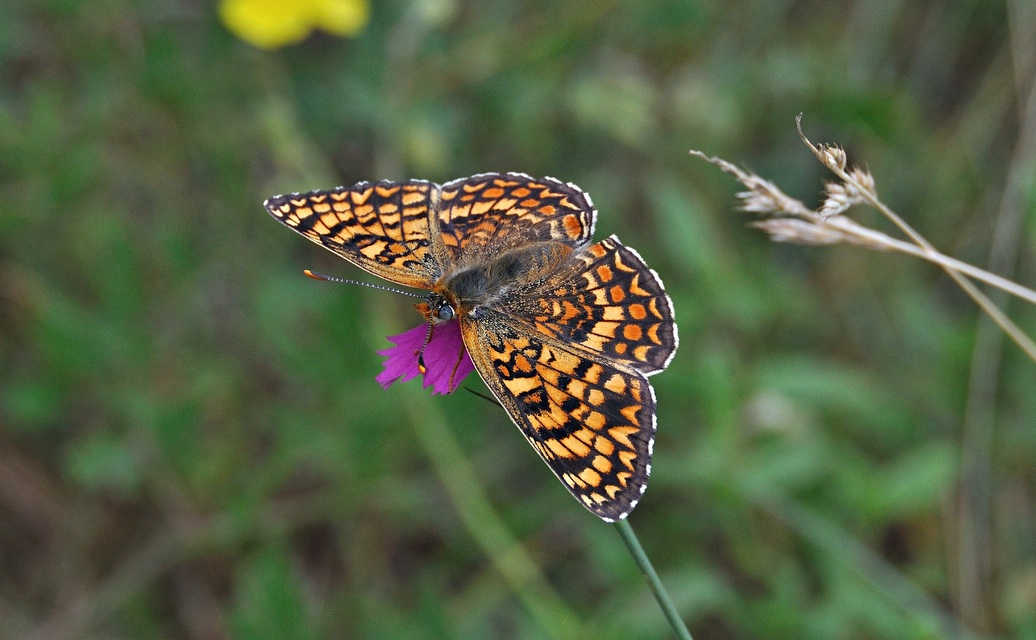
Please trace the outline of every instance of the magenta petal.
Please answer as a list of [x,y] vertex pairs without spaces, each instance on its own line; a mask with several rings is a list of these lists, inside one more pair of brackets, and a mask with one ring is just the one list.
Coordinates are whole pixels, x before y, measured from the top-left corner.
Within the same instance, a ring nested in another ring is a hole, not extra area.
[[434,393],[445,394],[456,390],[463,379],[474,370],[474,366],[464,346],[458,321],[451,321],[435,325],[432,337],[424,352],[424,361],[426,368],[423,385],[424,388],[432,387]]
[[401,334],[388,337],[396,346],[376,352],[380,355],[386,356],[383,366],[383,371],[376,377],[376,381],[384,388],[388,388],[392,383],[398,381],[405,382],[417,376],[420,372],[418,368],[417,354],[424,342],[427,331],[427,325],[421,325]]
[[[424,361],[426,369],[423,384],[424,388],[432,387],[434,393],[446,394],[456,390],[461,381],[475,368],[463,344],[458,321],[450,321],[435,326],[429,343],[424,348]],[[405,382],[420,374],[417,355],[424,344],[429,325],[422,325],[403,333],[389,338],[396,346],[377,352],[386,357],[382,372],[375,378],[385,389],[395,381]]]

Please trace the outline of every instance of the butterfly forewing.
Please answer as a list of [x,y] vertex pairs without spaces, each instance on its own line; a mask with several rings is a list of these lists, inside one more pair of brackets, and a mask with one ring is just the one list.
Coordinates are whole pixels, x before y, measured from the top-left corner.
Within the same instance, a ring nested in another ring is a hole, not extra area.
[[597,214],[588,195],[573,184],[566,184],[552,178],[534,179],[527,175],[515,173],[500,174],[490,173],[450,182],[443,185],[437,224],[447,250],[461,266],[490,260],[502,251],[534,242],[553,240],[574,247],[586,246],[592,236]]
[[401,183],[384,181],[376,183],[361,182],[351,187],[339,187],[332,190],[277,196],[266,201],[264,205],[275,218],[306,237],[334,252],[365,271],[398,284],[417,288],[430,289],[448,267],[439,237],[432,231],[431,222],[438,195],[438,186],[425,181],[412,181]]

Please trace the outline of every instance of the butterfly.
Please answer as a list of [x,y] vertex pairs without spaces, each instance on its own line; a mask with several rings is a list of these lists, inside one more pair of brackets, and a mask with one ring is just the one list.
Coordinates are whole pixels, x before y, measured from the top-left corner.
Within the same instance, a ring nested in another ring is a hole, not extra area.
[[548,467],[583,506],[609,523],[626,517],[640,500],[649,477],[656,424],[656,400],[648,377],[667,368],[679,343],[672,304],[658,276],[637,253],[613,236],[592,243],[597,214],[589,195],[574,184],[517,173],[486,173],[441,184],[421,180],[361,182],[352,186],[272,197],[263,204],[274,218],[365,271],[396,284],[430,292],[418,308],[432,325],[458,321],[463,344],[481,378]]

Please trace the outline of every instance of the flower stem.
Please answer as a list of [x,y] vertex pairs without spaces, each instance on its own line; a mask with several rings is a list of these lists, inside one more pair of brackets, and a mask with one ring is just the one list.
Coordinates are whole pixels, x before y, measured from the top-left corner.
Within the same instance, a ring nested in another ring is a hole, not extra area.
[[659,578],[627,519],[617,521],[614,525],[617,531],[644,575],[662,611],[674,630],[678,638],[682,640],[694,640],[679,614],[667,591]]
[[417,392],[411,394],[414,399],[406,408],[419,442],[430,459],[456,510],[457,515],[467,531],[487,555],[506,583],[524,604],[532,617],[540,624],[543,636],[563,640],[586,637],[592,635],[551,586],[538,565],[492,507],[479,479],[478,472],[463,453],[455,435],[448,426],[448,422],[426,393]]

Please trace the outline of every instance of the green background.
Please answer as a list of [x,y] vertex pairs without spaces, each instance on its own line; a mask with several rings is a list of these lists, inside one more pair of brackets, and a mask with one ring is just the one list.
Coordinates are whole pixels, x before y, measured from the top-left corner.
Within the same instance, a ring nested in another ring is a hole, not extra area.
[[[997,333],[940,270],[912,258],[847,248],[774,245],[734,210],[739,184],[687,152],[691,147],[745,165],[815,206],[827,175],[794,133],[798,112],[810,139],[838,143],[874,174],[882,198],[945,253],[1033,282],[1036,14],[1026,0],[891,3],[608,1],[375,2],[367,28],[350,40],[323,35],[268,53],[228,34],[209,3],[15,0],[0,4],[0,638],[668,638],[669,631],[617,533],[575,504],[500,410],[469,393],[430,397],[416,381],[383,391],[375,382],[386,337],[420,323],[408,298],[307,280],[304,267],[348,278],[360,272],[270,220],[260,203],[271,195],[381,178],[446,180],[486,171],[520,171],[572,181],[590,192],[599,210],[598,238],[615,232],[659,272],[674,300],[682,344],[669,369],[655,378],[659,426],[650,489],[630,519],[694,635],[701,639],[1036,637],[1036,366]],[[1016,302],[1008,311],[1032,335],[1033,310]],[[888,229],[872,211],[860,210],[858,221]]]

